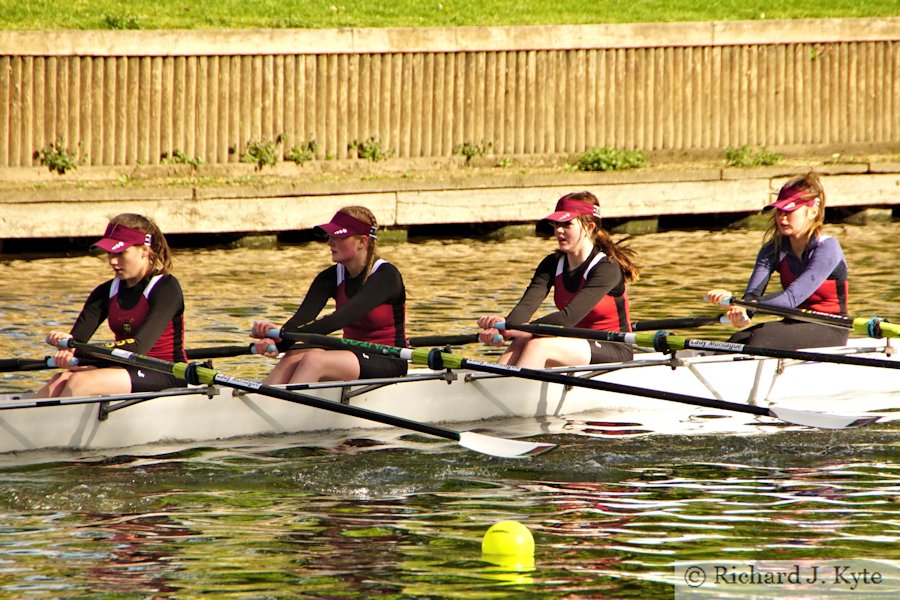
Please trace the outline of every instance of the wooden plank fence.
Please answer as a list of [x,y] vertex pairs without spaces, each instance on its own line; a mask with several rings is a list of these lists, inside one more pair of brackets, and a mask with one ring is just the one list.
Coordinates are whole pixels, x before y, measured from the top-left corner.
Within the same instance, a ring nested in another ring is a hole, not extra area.
[[495,156],[575,154],[595,146],[677,152],[723,149],[730,146],[900,148],[900,18],[541,27],[354,30],[0,32],[0,168],[36,165],[36,153],[58,138],[93,166],[155,164],[176,150],[211,165],[238,161],[250,144],[283,141],[278,150],[315,140],[318,159],[351,157],[351,143],[372,138],[379,149],[401,158],[448,157],[460,143],[488,144]]

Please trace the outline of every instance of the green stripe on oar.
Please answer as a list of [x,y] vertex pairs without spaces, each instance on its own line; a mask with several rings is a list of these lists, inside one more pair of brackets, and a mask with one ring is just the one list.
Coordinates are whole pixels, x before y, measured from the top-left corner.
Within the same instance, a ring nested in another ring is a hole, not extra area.
[[756,356],[791,359],[805,361],[900,369],[900,361],[889,360],[810,351],[763,348],[736,343],[694,339],[689,339],[662,331],[647,333],[616,332],[564,327],[544,324],[517,324],[499,323],[494,326],[500,329],[517,330],[542,335],[629,343],[645,347],[650,347],[659,352],[668,352],[672,350],[692,349],[726,353],[737,353]]
[[878,317],[865,318],[861,317],[855,318],[841,315],[791,308],[774,306],[763,302],[742,300],[734,297],[723,300],[722,304],[739,306],[763,313],[842,328],[850,329],[858,334],[877,339],[882,338],[895,338],[900,337],[900,324],[892,323]]
[[314,345],[331,348],[364,350],[411,360],[415,364],[426,365],[433,369],[465,369],[589,389],[657,399],[704,407],[770,417],[789,423],[824,429],[842,429],[867,425],[879,420],[879,416],[844,416],[775,407],[768,408],[704,398],[671,392],[609,382],[557,373],[468,359],[434,349],[409,349],[311,334],[282,333],[280,337],[294,341],[303,341]]
[[186,381],[208,385],[218,384],[291,402],[405,429],[458,442],[461,446],[477,452],[503,458],[521,458],[539,455],[555,448],[556,444],[538,443],[500,438],[472,432],[460,432],[346,404],[339,403],[245,379],[230,377],[210,368],[195,364],[169,362],[120,349],[81,343],[68,339],[68,346],[115,362],[171,374]]

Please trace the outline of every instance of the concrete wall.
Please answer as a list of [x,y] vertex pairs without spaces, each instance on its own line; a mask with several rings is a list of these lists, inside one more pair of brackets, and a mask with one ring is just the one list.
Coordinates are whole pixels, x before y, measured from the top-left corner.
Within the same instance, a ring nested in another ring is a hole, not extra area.
[[279,151],[315,139],[320,159],[350,157],[349,144],[373,137],[382,149],[400,158],[448,157],[460,143],[490,143],[495,155],[557,155],[577,153],[594,146],[678,152],[719,150],[744,144],[771,148],[898,148],[900,139],[900,18],[534,27],[236,31],[0,31],[0,168],[36,166],[35,153],[59,137],[91,166],[158,164],[162,155],[177,150],[210,164],[236,163],[249,144],[286,138]]
[[[771,167],[755,169],[646,170],[617,173],[579,173],[477,177],[423,181],[398,179],[331,183],[296,182],[271,185],[67,188],[0,191],[0,240],[21,238],[94,237],[109,217],[122,212],[135,212],[152,216],[166,233],[264,233],[308,229],[329,219],[341,206],[361,204],[372,209],[381,225],[392,227],[445,224],[532,222],[545,216],[562,194],[575,190],[589,189],[600,198],[604,218],[635,219],[677,215],[740,215],[757,211],[767,204],[787,178],[797,173],[796,168]],[[900,206],[900,163],[820,166],[830,208],[882,207],[895,210]]]

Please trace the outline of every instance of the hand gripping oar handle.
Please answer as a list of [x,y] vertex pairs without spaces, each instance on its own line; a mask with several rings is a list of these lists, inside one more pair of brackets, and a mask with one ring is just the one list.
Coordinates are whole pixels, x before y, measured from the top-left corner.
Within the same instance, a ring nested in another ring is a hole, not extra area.
[[722,300],[721,305],[726,306],[732,305],[739,306],[760,312],[839,328],[851,329],[854,333],[876,339],[900,337],[900,324],[891,323],[879,317],[863,318],[855,318],[823,312],[776,306],[764,302],[743,300],[733,297]]
[[790,423],[826,429],[841,429],[871,424],[881,418],[877,416],[850,417],[775,407],[769,408],[704,398],[683,394],[579,377],[558,373],[468,359],[436,349],[407,349],[353,340],[342,339],[313,334],[282,333],[280,337],[293,341],[304,341],[322,347],[342,349],[356,349],[404,358],[416,364],[425,365],[433,369],[455,369],[466,368],[471,370],[565,385],[635,396],[639,396],[717,409],[771,417]]
[[355,406],[331,401],[251,380],[232,377],[222,374],[215,370],[195,363],[174,363],[138,354],[119,348],[94,345],[77,342],[70,338],[64,341],[70,347],[122,364],[130,365],[170,374],[189,383],[209,385],[218,384],[324,410],[343,414],[454,441],[471,450],[503,458],[520,458],[538,455],[556,448],[556,444],[538,443],[500,438],[472,432],[461,432],[411,420]]
[[765,348],[736,343],[694,339],[689,339],[662,331],[646,333],[614,332],[565,327],[543,324],[515,324],[499,323],[495,326],[499,329],[518,330],[552,336],[607,341],[616,341],[634,344],[644,347],[650,347],[659,352],[668,353],[675,350],[692,349],[728,353],[735,353],[758,356],[873,367],[900,369],[900,361],[887,360],[810,351]]

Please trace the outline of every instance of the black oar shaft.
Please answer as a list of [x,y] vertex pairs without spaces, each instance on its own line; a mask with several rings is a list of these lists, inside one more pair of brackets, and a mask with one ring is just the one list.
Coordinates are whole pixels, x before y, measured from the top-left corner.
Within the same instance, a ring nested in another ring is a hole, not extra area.
[[404,352],[404,349],[359,341],[334,338],[328,336],[282,333],[283,338],[298,341],[304,341],[325,347],[366,350],[397,356],[408,353],[414,363],[425,364],[434,369],[451,368],[468,368],[472,370],[508,376],[515,376],[545,382],[636,396],[646,397],[706,407],[740,412],[764,416],[773,416],[770,410],[766,408],[692,396],[683,394],[621,384],[557,373],[467,359],[453,354],[419,349]]
[[732,297],[724,300],[722,304],[730,304],[773,315],[840,328],[850,329],[857,334],[873,338],[895,338],[900,337],[900,324],[890,322],[879,317],[863,318],[859,317],[855,318],[846,316],[809,310],[775,306],[764,302],[756,301],[748,301]]
[[472,370],[503,375],[512,375],[528,379],[621,394],[657,399],[685,404],[765,416],[773,416],[769,409],[757,406],[753,406],[659,390],[597,380],[550,372],[461,358],[459,363],[461,368],[468,368]]
[[900,361],[896,361],[846,355],[800,350],[775,349],[752,346],[736,343],[691,339],[670,335],[665,337],[665,342],[672,349],[686,348],[700,350],[729,353],[739,353],[747,355],[815,362],[820,362],[861,366],[900,369]]
[[[219,384],[249,392],[257,392],[265,395],[295,403],[339,413],[456,441],[460,441],[460,432],[410,420],[350,405],[339,403],[265,384],[256,381],[242,379],[220,374],[216,370],[200,366],[195,366],[199,382],[205,384]],[[187,379],[187,372],[190,365],[183,363],[173,363],[123,350],[70,341],[70,346],[92,354],[102,356],[116,362],[138,366],[157,371],[171,374],[181,379]]]
[[632,331],[652,331],[666,329],[676,329],[700,327],[705,325],[718,324],[722,323],[723,315],[717,315],[674,318],[669,318],[649,320],[641,320],[632,322]]
[[410,337],[408,341],[411,347],[428,347],[437,346],[439,347],[446,346],[467,345],[478,341],[478,334],[459,334],[457,335],[431,335]]
[[847,316],[777,306],[756,301],[748,301],[732,297],[726,301],[730,304],[769,314],[832,326],[833,327],[849,329],[853,328],[853,319]]

